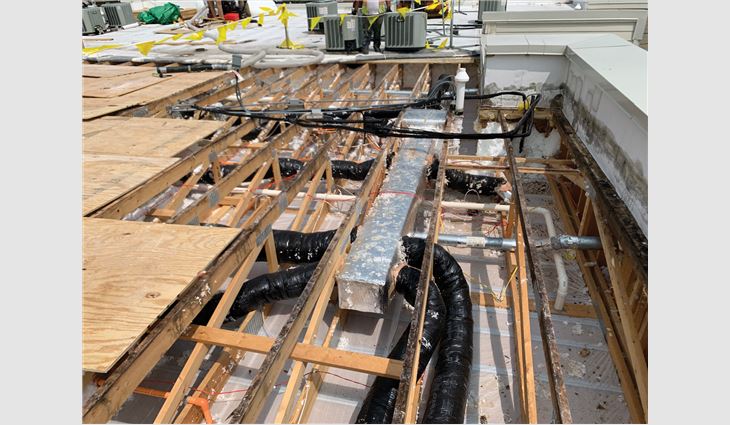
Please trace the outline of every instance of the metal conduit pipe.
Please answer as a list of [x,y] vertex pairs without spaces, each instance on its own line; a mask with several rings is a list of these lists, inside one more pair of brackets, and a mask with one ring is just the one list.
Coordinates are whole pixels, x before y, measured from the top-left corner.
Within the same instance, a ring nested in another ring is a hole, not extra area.
[[603,247],[599,236],[585,236],[563,235],[559,235],[550,238],[550,246],[554,249],[570,249],[593,250],[601,250]]
[[[516,247],[516,241],[513,239],[497,238],[493,237],[450,234],[443,234],[439,233],[438,239],[438,243],[443,245],[490,249],[505,251],[514,250]],[[427,239],[427,234],[424,232],[412,232],[407,236],[419,239]]]
[[[438,240],[441,245],[488,249],[504,251],[511,251],[516,249],[516,243],[515,239],[509,239],[476,235],[440,234]],[[602,249],[600,238],[595,236],[559,235],[551,238],[535,241],[533,245],[537,248],[548,248],[556,250],[565,250],[569,249],[580,250],[595,250]],[[419,239],[426,239],[428,235],[424,232],[412,232],[407,236]]]
[[[554,252],[553,256],[558,276],[558,287],[554,306],[556,310],[562,310],[563,308],[568,289],[568,279],[563,260],[561,256],[558,252]],[[491,203],[452,202],[451,202],[446,201],[441,203],[442,207],[470,210],[485,210],[505,212],[509,212],[510,206],[501,204]],[[546,223],[549,237],[552,238],[557,236],[551,212],[545,208],[541,207],[528,207],[526,210],[527,213],[542,215]]]

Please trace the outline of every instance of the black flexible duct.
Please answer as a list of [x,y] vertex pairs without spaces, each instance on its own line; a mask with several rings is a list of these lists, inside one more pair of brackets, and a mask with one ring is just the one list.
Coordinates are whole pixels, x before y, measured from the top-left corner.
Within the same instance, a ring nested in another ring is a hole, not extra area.
[[[244,316],[249,312],[259,308],[265,304],[281,300],[293,298],[300,295],[316,268],[317,263],[309,263],[284,270],[262,275],[249,280],[244,283],[224,321],[229,322],[237,320]],[[222,297],[223,293],[216,293],[203,308],[193,321],[193,324],[206,325]]]
[[[289,177],[298,173],[303,168],[304,164],[303,162],[295,159],[287,158],[279,158],[279,164],[282,178]],[[208,169],[199,180],[201,183],[214,184],[213,174],[212,169]],[[237,164],[230,164],[226,165],[221,165],[221,178],[225,177],[239,165]],[[263,178],[273,178],[273,169],[270,167],[265,174]],[[250,176],[243,181],[250,181],[253,176]]]
[[[399,380],[382,377],[376,377],[364,401],[357,418],[356,423],[373,423],[382,424],[391,423],[396,402]],[[446,309],[438,287],[431,281],[429,288],[418,369],[417,374],[421,376],[442,336],[444,326]],[[396,280],[396,291],[402,294],[409,304],[414,305],[420,272],[410,267],[404,267],[399,273]],[[402,360],[405,356],[410,325],[409,324],[388,357],[392,359]]]
[[[497,177],[473,175],[460,170],[448,169],[446,171],[447,187],[464,193],[468,193],[472,192],[481,195],[496,195],[496,188],[506,183],[504,179]],[[439,163],[438,158],[435,158],[427,170],[428,179],[435,179],[438,173]]]
[[[306,263],[319,261],[326,250],[337,229],[327,231],[307,233],[287,230],[273,230],[272,233],[278,261],[289,263]],[[266,254],[262,248],[256,261],[266,261]],[[357,229],[356,227],[350,233],[351,242],[355,241],[357,234]]]
[[[363,181],[374,161],[374,158],[360,163],[351,161],[337,160],[331,160],[332,168],[333,178],[340,178],[357,181]],[[296,174],[303,169],[305,163],[299,160],[288,158],[279,158],[279,165],[282,177],[289,177]],[[214,184],[212,169],[210,169],[200,178],[200,182],[208,184]],[[238,164],[221,165],[221,177],[227,176]],[[270,167],[263,178],[273,178],[273,171]],[[250,177],[244,181],[250,181]]]
[[[270,302],[296,297],[300,294],[327,248],[337,229],[335,229],[328,231],[308,233],[284,230],[273,230],[272,233],[278,261],[293,263],[308,263],[302,266],[258,276],[244,283],[235,300],[225,320],[226,322],[236,320],[250,311]],[[207,324],[223,294],[217,292],[194,319],[193,323],[203,325]],[[265,252],[262,249],[256,261],[266,261]],[[357,226],[350,233],[351,242],[355,240],[357,235]]]
[[[473,175],[459,170],[447,169],[446,174],[447,179],[446,186],[464,193],[476,193],[480,195],[496,195],[495,189],[505,183],[504,179],[497,177]],[[355,181],[363,181],[375,159],[371,159],[360,163],[341,160],[332,160],[332,170],[334,178],[342,178]],[[304,162],[289,158],[279,158],[281,172],[283,177],[288,177],[297,173],[304,167]],[[439,159],[434,159],[427,169],[427,175],[429,179],[435,179],[437,175],[439,166]],[[213,184],[212,170],[208,170],[200,180],[204,183]],[[221,174],[224,178],[236,165],[223,165],[221,169]],[[268,178],[274,177],[270,169],[264,177]],[[392,159],[392,155],[387,158]]]
[[[464,193],[476,193],[480,195],[496,195],[495,189],[505,183],[504,179],[497,177],[473,175],[459,170],[447,169],[446,174],[447,179],[446,186]],[[375,160],[371,159],[360,163],[341,160],[331,160],[333,177],[356,181],[363,181]],[[304,162],[289,158],[279,158],[279,161],[282,177],[288,177],[297,173],[304,167]],[[434,180],[438,174],[439,159],[434,159],[427,169],[427,177]],[[199,181],[204,183],[213,184],[212,170],[208,170]],[[222,165],[221,170],[221,176],[225,177],[237,165]],[[271,169],[266,172],[265,178],[273,178]],[[388,167],[393,155],[388,155]]]
[[310,263],[280,271],[259,276],[246,282],[233,304],[228,316],[232,319],[236,320],[251,311],[257,309],[266,304],[276,301],[298,297],[301,293],[312,275],[317,266],[317,263]]
[[[444,248],[434,244],[433,274],[435,283],[430,283],[418,371],[418,377],[422,374],[442,336],[438,359],[423,422],[428,423],[463,423],[473,351],[473,330],[472,307],[468,284],[458,263]],[[301,266],[259,276],[246,282],[237,296],[225,321],[236,320],[267,303],[299,296],[316,269],[317,263],[310,263]],[[391,423],[399,380],[378,377],[368,394],[358,415],[357,423]],[[426,241],[414,238],[402,237],[408,266],[400,271],[396,280],[396,290],[404,295],[407,301],[413,305],[420,272],[416,268],[422,264]],[[210,300],[192,323],[206,324],[222,296],[219,292]],[[388,357],[404,359],[408,335],[407,328]],[[303,236],[281,233],[280,240],[289,239],[303,245]],[[332,238],[325,232],[319,232],[318,239]],[[318,252],[319,243],[312,248]]]
[[[430,387],[429,398],[422,423],[463,423],[471,368],[473,349],[473,329],[472,306],[468,284],[458,263],[444,248],[437,244],[434,246],[433,265],[433,274],[435,282],[441,292],[446,308],[446,327],[440,346],[434,377]],[[403,244],[408,265],[415,267],[421,267],[425,248],[425,240],[403,237]]]

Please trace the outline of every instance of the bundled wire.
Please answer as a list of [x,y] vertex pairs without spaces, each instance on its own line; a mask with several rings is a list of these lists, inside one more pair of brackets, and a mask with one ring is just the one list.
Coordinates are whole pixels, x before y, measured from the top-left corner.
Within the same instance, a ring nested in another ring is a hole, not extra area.
[[517,91],[507,91],[484,95],[468,95],[466,99],[484,100],[505,96],[520,96],[524,105],[529,105],[520,120],[512,130],[498,133],[457,133],[398,127],[365,125],[362,128],[354,124],[365,124],[370,122],[366,119],[358,120],[342,118],[353,113],[371,113],[376,111],[380,113],[399,112],[409,108],[425,108],[439,106],[442,102],[453,99],[453,95],[443,92],[443,88],[452,83],[448,79],[438,80],[426,98],[407,103],[375,105],[368,107],[347,107],[324,109],[271,109],[263,111],[252,111],[242,107],[205,106],[191,105],[190,108],[213,113],[266,120],[281,121],[307,128],[320,128],[350,131],[375,135],[381,137],[424,138],[478,140],[505,138],[521,138],[529,136],[532,130],[534,111],[541,98],[540,94],[527,95]]

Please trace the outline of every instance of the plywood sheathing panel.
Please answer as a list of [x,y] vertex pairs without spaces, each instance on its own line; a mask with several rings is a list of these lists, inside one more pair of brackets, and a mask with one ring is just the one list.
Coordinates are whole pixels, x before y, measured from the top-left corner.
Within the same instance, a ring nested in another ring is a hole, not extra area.
[[108,98],[121,96],[163,82],[163,79],[150,73],[148,74],[138,73],[140,74],[126,75],[103,78],[83,78],[83,90],[82,88],[83,97],[102,98]]
[[177,161],[175,158],[151,158],[107,155],[85,154],[83,158],[83,187],[82,191],[83,203],[82,212],[84,216],[108,203],[144,182]]
[[111,98],[83,97],[83,119],[87,120],[127,109],[136,106],[144,105],[151,102],[171,97],[178,93],[195,86],[220,77],[224,73],[220,72],[203,72],[201,73],[184,73],[167,76],[158,83],[127,94]]
[[107,372],[115,363],[190,283],[231,241],[241,229],[214,228],[88,218],[83,218],[83,366],[84,371]]
[[143,73],[151,74],[153,72],[152,68],[137,66],[113,65],[89,64],[83,64],[82,69],[82,77],[93,77],[97,78],[106,77],[112,77],[121,75],[125,75]]
[[83,152],[88,153],[126,155],[131,156],[162,157],[171,157],[186,149],[199,140],[212,134],[224,125],[223,121],[184,120],[178,119],[148,118],[118,117],[103,117],[103,118],[83,123]]

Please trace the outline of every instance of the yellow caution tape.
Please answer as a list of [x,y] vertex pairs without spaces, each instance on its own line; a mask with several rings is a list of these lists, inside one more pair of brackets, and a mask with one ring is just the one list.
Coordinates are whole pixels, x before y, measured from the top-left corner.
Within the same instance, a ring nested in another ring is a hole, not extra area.
[[274,10],[268,7],[260,7],[261,10],[265,12],[269,15],[274,15]]
[[446,45],[448,41],[448,38],[444,38],[437,48],[439,49],[443,49]]
[[379,16],[375,15],[377,16],[368,16],[367,18],[369,22],[369,28],[372,27],[372,26],[378,18]]
[[340,26],[342,26],[344,22],[345,16],[348,16],[345,14],[341,14],[339,15],[340,17]]
[[402,8],[398,8],[395,10],[399,13],[402,18],[405,18],[406,12],[407,14],[410,10],[410,8],[406,7],[400,7]]
[[415,0],[415,2],[419,5],[421,5],[421,0]]
[[520,101],[517,106],[517,110],[520,111],[522,111],[528,109],[530,106],[530,101],[528,100],[524,101]]
[[93,47],[86,48],[82,48],[82,53],[87,54],[92,54],[101,51],[114,48],[124,46],[121,44],[115,44],[111,45],[105,45]]
[[173,40],[177,40],[181,38],[184,34],[177,34],[173,36],[172,37]]
[[245,29],[250,23],[252,19],[252,17],[248,17],[244,19],[241,22],[242,29]]
[[226,40],[227,36],[227,28],[226,26],[222,26],[217,28],[218,32],[218,36],[216,40],[216,44],[218,44]]
[[317,16],[310,19],[310,31],[314,31],[314,29],[318,24],[320,21],[322,17],[321,16]]
[[279,16],[279,20],[281,21],[284,26],[288,26],[288,21],[289,17],[295,17],[299,16],[292,12],[289,12],[285,7],[282,11],[281,15]]
[[264,14],[260,14],[258,17],[257,22],[259,26],[262,26],[264,23]]
[[199,31],[186,37],[185,38],[185,39],[194,40],[198,40],[202,39],[204,35],[204,31]]
[[435,2],[425,7],[425,10],[429,11],[434,10],[442,3],[439,2]]
[[299,49],[304,48],[304,45],[297,43],[294,42],[287,38],[279,45],[280,48],[293,49]]
[[226,27],[228,31],[232,31],[235,30],[238,25],[238,21],[234,21],[229,24],[226,25]]
[[147,55],[154,45],[155,43],[154,41],[151,41],[147,42],[139,43],[135,45],[140,52],[143,56],[147,56]]

